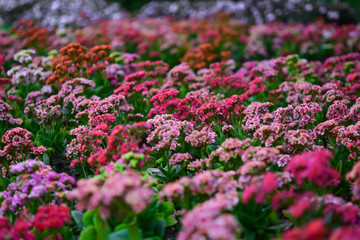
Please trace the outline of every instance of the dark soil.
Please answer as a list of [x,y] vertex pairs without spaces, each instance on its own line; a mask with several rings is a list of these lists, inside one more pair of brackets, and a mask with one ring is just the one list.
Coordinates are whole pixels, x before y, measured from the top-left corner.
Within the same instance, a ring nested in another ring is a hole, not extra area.
[[178,230],[174,227],[168,227],[165,229],[165,233],[163,239],[164,240],[172,240],[176,239],[176,235],[178,234],[179,230]]
[[80,175],[78,171],[71,167],[71,161],[67,159],[64,157],[55,156],[53,159],[52,166],[54,166],[56,172],[61,173],[66,173],[71,176],[75,178],[75,179],[79,179]]

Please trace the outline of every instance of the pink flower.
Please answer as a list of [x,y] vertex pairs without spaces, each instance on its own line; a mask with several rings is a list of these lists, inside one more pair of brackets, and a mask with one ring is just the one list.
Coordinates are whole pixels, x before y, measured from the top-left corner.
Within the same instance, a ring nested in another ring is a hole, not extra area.
[[335,186],[339,183],[340,177],[339,173],[335,170],[330,167],[329,160],[332,156],[331,152],[327,151],[322,151],[318,152],[310,152],[297,155],[289,162],[285,168],[285,170],[293,174],[294,178],[296,179],[296,183],[300,185],[305,180],[310,181],[315,183],[321,187],[326,187]]

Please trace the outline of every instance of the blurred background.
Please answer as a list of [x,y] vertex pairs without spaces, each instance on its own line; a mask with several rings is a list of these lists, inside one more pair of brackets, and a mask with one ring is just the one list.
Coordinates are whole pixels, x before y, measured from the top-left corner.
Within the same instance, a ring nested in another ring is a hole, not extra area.
[[320,17],[327,22],[336,22],[340,24],[358,23],[360,12],[360,0],[241,0],[237,1],[223,0],[210,0],[206,1],[192,0],[174,0],[162,1],[140,0],[0,0],[0,26],[10,25],[15,21],[21,19],[29,19],[34,20],[36,24],[48,27],[63,27],[68,25],[77,26],[85,25],[93,21],[104,19],[118,19],[132,17],[137,17],[142,18],[168,16],[174,19],[193,18],[203,18],[211,16],[218,12],[227,12],[231,14],[233,18],[239,19],[245,23],[255,23],[260,24],[273,21],[294,22],[308,22]]

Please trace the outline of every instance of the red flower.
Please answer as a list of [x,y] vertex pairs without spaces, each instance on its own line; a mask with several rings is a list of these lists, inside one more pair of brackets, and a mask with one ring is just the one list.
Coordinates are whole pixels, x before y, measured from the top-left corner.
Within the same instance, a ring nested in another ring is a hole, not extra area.
[[315,183],[320,187],[325,187],[337,185],[340,179],[340,174],[335,170],[330,168],[329,159],[333,155],[328,151],[319,151],[317,152],[308,152],[300,155],[296,155],[288,164],[285,169],[293,174],[296,180],[297,184],[301,185],[304,180],[311,181]]
[[59,206],[55,205],[52,205],[48,206],[43,206],[39,207],[34,219],[34,225],[36,229],[40,232],[42,232],[49,229],[58,229],[62,227],[67,223],[69,223],[71,218],[70,215],[69,208],[65,205],[61,205]]

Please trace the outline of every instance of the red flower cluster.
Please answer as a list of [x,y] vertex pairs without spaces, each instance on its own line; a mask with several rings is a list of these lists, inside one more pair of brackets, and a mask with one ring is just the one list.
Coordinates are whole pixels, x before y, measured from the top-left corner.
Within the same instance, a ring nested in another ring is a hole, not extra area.
[[332,156],[331,152],[327,151],[320,151],[316,152],[312,152],[304,153],[300,155],[296,155],[288,164],[285,168],[285,170],[293,174],[293,175],[296,180],[297,184],[302,184],[306,180],[314,183],[321,187],[335,186],[339,183],[340,177],[339,173],[335,170],[330,167],[329,160]]
[[64,226],[65,224],[70,223],[71,219],[69,208],[65,205],[59,205],[61,206],[54,205],[50,205],[48,206],[43,206],[39,207],[37,213],[35,214],[34,221],[34,227],[40,232],[42,232],[46,230],[54,229],[58,229]]

